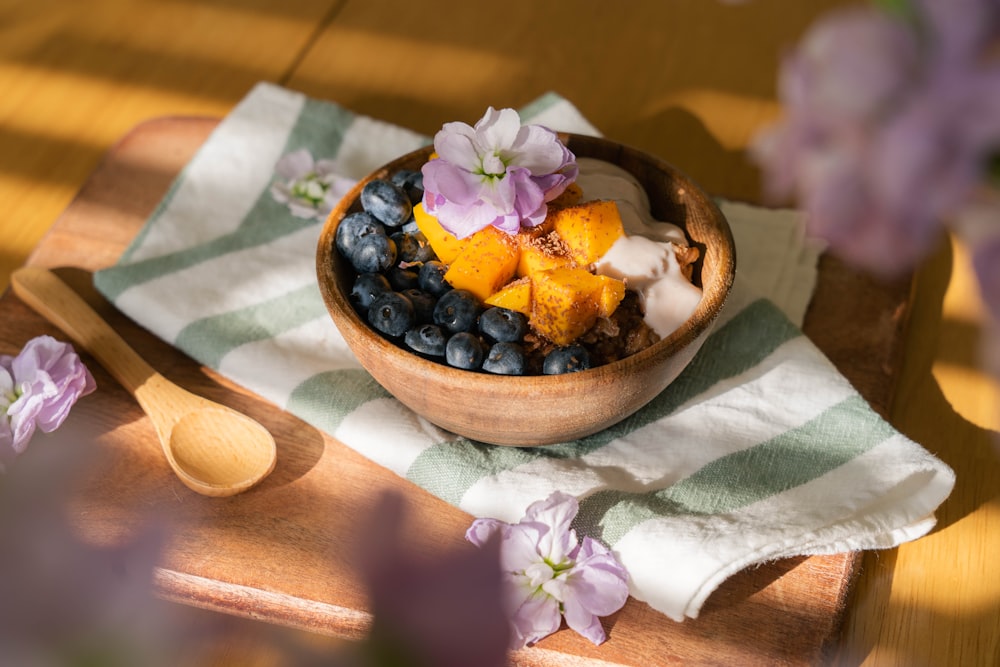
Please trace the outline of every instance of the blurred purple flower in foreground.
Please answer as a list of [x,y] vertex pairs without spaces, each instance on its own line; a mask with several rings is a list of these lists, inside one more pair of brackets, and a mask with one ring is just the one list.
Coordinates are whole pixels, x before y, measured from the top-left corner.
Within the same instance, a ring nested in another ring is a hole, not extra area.
[[512,647],[517,648],[534,643],[558,630],[564,614],[568,626],[596,644],[602,643],[607,637],[599,619],[620,609],[628,598],[627,574],[614,555],[600,543],[588,537],[580,544],[571,524],[579,509],[578,501],[567,493],[555,492],[550,497],[529,506],[523,519],[515,525],[491,519],[477,519],[465,535],[473,544],[482,545],[499,535],[502,539],[500,557],[505,576],[505,599],[513,630]]
[[539,125],[521,125],[519,114],[513,109],[496,110],[491,106],[473,128],[462,122],[447,122],[434,138],[434,148],[439,157],[423,165],[424,187],[423,204],[427,212],[436,217],[443,227],[461,239],[491,225],[514,235],[521,227],[533,227],[544,221],[548,202],[558,196],[576,178],[578,171],[574,156],[559,139],[556,133]]
[[303,148],[285,155],[275,164],[275,172],[278,179],[271,187],[271,193],[274,199],[287,205],[290,211],[294,216],[305,219],[325,219],[343,196],[353,187],[355,181],[337,173],[337,165],[335,161],[322,159],[315,161],[309,150]]
[[25,449],[37,428],[46,433],[52,432],[63,423],[78,398],[92,392],[96,387],[93,377],[69,344],[60,342],[49,336],[39,336],[29,341],[17,356],[0,355],[0,473]]
[[152,597],[153,570],[165,538],[164,526],[157,521],[137,530],[126,543],[105,546],[85,543],[72,523],[71,498],[98,455],[91,440],[65,430],[45,437],[18,460],[18,466],[0,478],[0,656],[1,665],[48,666],[62,665],[151,666],[185,664],[180,654],[190,645],[186,640],[199,636],[204,629],[184,626],[175,615],[175,607]]
[[[989,163],[1000,151],[1000,3],[995,0],[916,0],[903,11],[889,12],[870,6],[833,11],[816,23],[782,65],[779,83],[785,118],[759,136],[751,152],[763,169],[767,193],[776,198],[794,197],[805,210],[810,232],[828,241],[832,251],[861,268],[888,278],[910,269],[932,249],[947,225],[964,239],[963,217],[968,207],[990,186]],[[995,317],[1000,313],[1000,287],[990,262],[980,261],[976,266],[985,297]],[[1000,241],[1000,205],[993,198],[989,229],[978,229],[976,242],[995,247]]]
[[361,659],[346,662],[343,655],[337,664],[454,667],[502,667],[507,664],[508,625],[501,603],[501,577],[497,540],[488,543],[481,549],[457,549],[432,558],[423,557],[403,540],[403,498],[397,495],[385,493],[380,500],[360,537],[360,565],[367,585],[374,621],[369,635],[360,645]]

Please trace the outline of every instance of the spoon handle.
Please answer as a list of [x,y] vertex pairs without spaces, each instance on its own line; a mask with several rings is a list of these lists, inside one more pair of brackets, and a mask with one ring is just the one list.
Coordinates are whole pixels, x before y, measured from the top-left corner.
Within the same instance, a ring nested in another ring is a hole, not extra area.
[[156,373],[100,316],[87,302],[53,273],[46,269],[28,266],[15,270],[11,276],[11,282],[14,293],[29,306],[63,331],[77,344],[92,355],[120,383],[134,396],[138,388]]

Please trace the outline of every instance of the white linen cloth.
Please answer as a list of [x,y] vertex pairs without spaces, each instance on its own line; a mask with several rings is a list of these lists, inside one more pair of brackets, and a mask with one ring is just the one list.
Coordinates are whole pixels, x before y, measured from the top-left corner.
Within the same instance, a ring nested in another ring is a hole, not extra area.
[[[201,362],[332,435],[374,461],[473,515],[517,522],[528,505],[558,489],[580,498],[577,529],[610,545],[629,572],[631,594],[677,621],[696,616],[708,595],[728,576],[756,563],[785,557],[891,547],[926,534],[935,523],[933,512],[952,490],[954,474],[946,465],[883,421],[799,329],[815,283],[818,247],[803,240],[795,213],[720,201],[736,237],[739,268],[734,292],[710,338],[687,370],[651,404],[616,427],[580,441],[539,448],[496,447],[470,441],[433,426],[392,399],[358,365],[327,314],[316,285],[313,258],[322,221],[297,218],[269,192],[278,159],[303,147],[317,159],[333,159],[342,175],[356,180],[392,158],[428,143],[429,138],[268,83],[260,83],[230,112],[179,176],[119,263],[95,275],[96,287],[127,315]],[[523,119],[559,130],[595,134],[597,130],[568,101],[550,93],[520,111]]]

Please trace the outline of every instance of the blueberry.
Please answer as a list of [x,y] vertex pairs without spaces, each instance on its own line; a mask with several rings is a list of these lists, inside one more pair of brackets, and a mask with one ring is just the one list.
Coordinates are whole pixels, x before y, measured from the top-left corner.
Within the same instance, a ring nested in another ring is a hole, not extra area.
[[373,328],[388,336],[394,337],[401,336],[414,325],[415,321],[414,307],[408,298],[401,293],[389,291],[378,295],[370,304],[367,317]]
[[469,290],[459,289],[452,289],[441,296],[438,301],[433,314],[434,323],[444,327],[451,332],[466,332],[474,330],[481,307],[478,300]]
[[566,347],[558,348],[550,352],[543,361],[543,373],[547,375],[554,375],[580,371],[590,368],[589,354],[586,349],[579,345],[571,345]]
[[416,170],[406,169],[399,169],[390,176],[390,182],[400,187],[404,187],[416,177],[420,172]]
[[485,354],[485,347],[478,337],[468,332],[459,332],[450,337],[446,345],[445,357],[448,364],[455,367],[468,370],[478,369],[482,364]]
[[498,307],[492,307],[485,310],[479,318],[479,328],[481,332],[498,342],[515,342],[521,340],[529,328],[527,319],[522,313],[504,308]]
[[397,248],[397,253],[399,261],[413,264],[428,261],[436,257],[427,240],[425,235],[418,230],[417,232],[398,231],[390,236],[396,244]]
[[445,354],[447,338],[438,326],[431,324],[420,324],[406,331],[404,338],[405,344],[416,352],[432,356],[441,356]]
[[451,285],[444,279],[445,274],[448,268],[445,264],[437,260],[425,261],[420,268],[418,276],[419,280],[419,287],[423,290],[434,295],[439,296],[452,289]]
[[349,259],[359,241],[363,238],[372,234],[385,235],[384,225],[368,213],[362,211],[349,214],[342,219],[335,232],[335,245],[342,256]]
[[405,269],[398,266],[391,266],[385,272],[389,282],[392,286],[394,290],[401,292],[410,289],[418,288],[418,271],[414,269]]
[[490,373],[508,375],[525,375],[526,363],[523,350],[520,345],[510,342],[497,342],[491,347],[487,356],[482,363],[482,368]]
[[403,189],[384,179],[375,179],[370,181],[363,187],[360,198],[363,209],[389,227],[398,227],[409,221],[412,215],[412,205],[408,196]]
[[392,183],[403,189],[409,197],[411,204],[415,205],[421,201],[423,196],[423,175],[421,171],[403,169],[394,173],[390,179]]
[[358,239],[347,258],[358,273],[372,273],[386,270],[396,263],[396,250],[395,243],[384,234],[367,234]]
[[400,291],[410,300],[414,307],[416,321],[419,323],[429,323],[433,322],[433,314],[437,301],[436,297],[418,289],[412,288]]
[[355,306],[357,308],[363,312],[367,311],[371,303],[375,297],[382,293],[392,291],[391,285],[385,276],[380,273],[363,273],[358,275],[353,284],[350,299]]

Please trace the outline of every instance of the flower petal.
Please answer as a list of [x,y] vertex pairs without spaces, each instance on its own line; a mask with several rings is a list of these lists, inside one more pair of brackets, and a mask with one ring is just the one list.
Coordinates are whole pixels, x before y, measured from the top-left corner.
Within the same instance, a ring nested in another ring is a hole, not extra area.
[[628,595],[627,576],[624,569],[604,546],[589,538],[585,538],[580,550],[576,564],[567,578],[563,594],[563,609],[568,626],[597,644],[602,643],[607,636],[598,618],[618,611],[626,602]]
[[567,586],[570,592],[566,594],[595,615],[603,616],[613,613],[624,605],[628,596],[628,577],[624,568],[610,550],[588,536],[582,543],[575,566],[568,576]]
[[576,534],[571,528],[571,524],[579,509],[578,501],[574,496],[558,491],[543,500],[537,501],[527,508],[523,523],[530,522],[550,527],[550,530],[541,535],[538,544],[539,553],[554,563],[561,563],[572,556],[578,546]]
[[498,216],[506,215],[515,211],[515,204],[518,194],[518,183],[508,176],[503,178],[488,179],[480,186],[479,195],[482,202],[494,208]]
[[430,192],[436,195],[440,195],[455,204],[462,206],[472,205],[481,199],[482,181],[481,177],[458,167],[442,159],[428,161],[422,168],[425,192]]
[[288,202],[288,207],[293,216],[303,219],[315,219],[320,216],[318,209],[313,205],[297,199]]
[[0,357],[0,409],[5,411],[10,402],[14,397],[14,381],[10,369],[10,365],[13,358],[6,355]]
[[491,224],[495,227],[500,230],[512,235],[516,234],[525,224],[525,220],[516,214],[512,213],[496,218]]
[[792,84],[799,93],[798,99],[810,112],[832,120],[854,121],[872,117],[905,92],[912,84],[919,57],[917,42],[912,32],[900,21],[873,7],[853,7],[835,11],[807,31],[794,57],[799,61],[792,72],[799,80]]
[[522,523],[507,527],[503,535],[503,541],[501,547],[501,566],[503,570],[510,572],[523,572],[535,564],[543,562],[544,554],[540,553],[537,546],[542,536],[551,529],[543,524]]
[[512,640],[512,648],[518,648],[532,644],[557,631],[561,624],[561,617],[558,601],[543,592],[539,591],[529,594],[516,609],[512,610],[511,621],[514,636]]
[[511,147],[517,138],[521,128],[521,122],[518,112],[513,109],[508,108],[496,110],[491,106],[480,120],[476,123],[475,130],[477,143],[482,153],[502,151]]
[[292,181],[304,177],[314,169],[314,161],[309,149],[302,148],[281,157],[275,165],[275,173],[283,179],[287,181]]
[[593,644],[598,645],[602,643],[606,640],[606,633],[598,616],[589,612],[583,607],[570,603],[564,604],[564,613],[567,624],[570,628],[590,640]]
[[[440,159],[458,168],[471,172],[477,170],[480,165],[480,157],[476,141],[475,131],[469,125],[459,122],[451,122],[443,125],[442,129],[436,133],[434,140],[434,148]],[[430,163],[436,162],[433,159]]]
[[497,535],[503,536],[508,524],[498,520],[489,518],[475,519],[466,532],[465,538],[477,547],[481,547],[485,544],[492,538]]
[[511,164],[525,168],[535,175],[548,174],[559,170],[569,161],[575,159],[560,141],[556,133],[540,125],[529,125],[521,128],[515,141],[511,146]]
[[428,208],[428,212],[436,216],[442,227],[460,239],[466,238],[497,221],[496,210],[480,202],[466,206],[457,205],[445,200],[432,209]]
[[338,161],[329,159],[321,159],[316,161],[313,171],[325,182],[331,182],[331,177],[336,178],[346,178],[341,175],[342,170]]
[[507,179],[514,195],[510,209],[514,210],[522,217],[527,217],[546,205],[545,193],[531,176],[527,169],[519,167],[509,169]]

